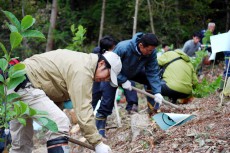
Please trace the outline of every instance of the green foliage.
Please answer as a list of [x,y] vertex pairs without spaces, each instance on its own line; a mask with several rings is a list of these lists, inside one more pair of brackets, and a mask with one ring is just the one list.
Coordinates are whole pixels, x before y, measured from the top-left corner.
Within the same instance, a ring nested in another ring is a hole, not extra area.
[[66,47],[66,48],[74,51],[82,51],[82,49],[83,41],[87,38],[85,37],[86,29],[81,25],[79,25],[78,28],[75,28],[75,25],[72,25],[71,27],[71,31],[73,35],[72,41],[73,42]]
[[19,46],[21,43],[23,37],[22,37],[20,33],[16,32],[12,32],[10,35],[10,39],[11,49],[12,50]]
[[57,126],[55,122],[46,117],[40,117],[36,119],[38,120],[37,121],[42,125],[48,129],[54,132],[58,132],[58,130]]
[[[216,91],[220,84],[221,79],[220,75],[219,77],[214,80],[215,81],[210,81],[205,78],[204,78],[193,88],[192,95],[195,97],[200,98],[208,96],[214,92]],[[194,58],[190,58],[193,65],[195,71],[198,71],[201,66],[202,63],[204,58],[205,57],[207,56],[207,52],[203,50],[196,52],[196,57]]]
[[209,30],[207,30],[204,34],[204,38],[202,39],[202,43],[205,44],[210,44],[210,37],[213,35],[211,31]]
[[196,52],[195,51],[196,56],[194,59],[193,57],[191,58],[190,59],[195,71],[197,71],[199,69],[204,58],[205,57],[209,54],[205,51],[203,50],[201,50]]
[[[179,48],[183,45],[185,41],[191,38],[193,33],[207,28],[207,23],[211,21],[216,23],[218,30],[223,32],[227,30],[226,18],[222,17],[226,15],[230,1],[208,0],[192,0],[188,1],[170,0],[150,0],[153,15],[152,16],[154,23],[155,31],[162,43],[166,42],[175,45],[175,48]],[[54,48],[64,48],[68,45],[72,38],[69,28],[72,24],[84,26],[87,30],[86,38],[84,47],[85,46],[98,41],[102,5],[102,1],[89,0],[85,1],[73,0],[58,0],[58,14],[56,24],[54,37],[55,41]],[[105,13],[105,18],[103,34],[106,35],[110,35],[119,40],[129,39],[132,35],[133,22],[133,18],[135,10],[135,1],[111,0],[106,2]],[[46,36],[48,32],[49,23],[51,8],[51,1],[42,1],[34,0],[26,1],[17,0],[11,1],[1,0],[0,5],[1,9],[5,10],[9,10],[15,14],[15,16],[22,17],[22,3],[24,6],[24,13],[33,15],[36,19],[36,28],[43,32]],[[147,2],[143,0],[139,2],[137,32],[141,31],[146,32],[151,32],[150,26],[150,20]],[[33,41],[35,39],[28,39],[29,43],[29,47],[26,49],[18,48],[17,52],[13,52],[15,56],[22,57],[24,58],[29,55],[44,52],[46,42],[41,39]],[[8,32],[4,26],[0,33],[1,42],[8,43]],[[19,25],[16,20],[10,29],[15,32],[17,25]],[[0,24],[1,26],[5,20],[0,20]],[[21,29],[25,29],[25,26],[21,24]],[[3,19],[2,15],[0,13],[0,18]]]
[[[35,23],[35,19],[32,16],[28,15],[26,15],[22,20],[20,25],[20,23],[16,17],[10,12],[6,11],[3,11],[3,12],[7,17],[10,20],[11,24],[10,24],[7,22],[6,22],[8,27],[11,31],[12,39],[13,39],[11,43],[11,36],[10,38],[11,46],[12,50],[20,44],[22,39],[22,35],[24,37],[35,37],[44,38],[45,40],[45,36],[39,31],[35,30],[27,30]],[[14,47],[12,47],[12,43],[14,43]],[[16,40],[17,40],[17,42],[13,42]],[[19,38],[14,38],[17,37]]]
[[211,82],[204,78],[200,83],[196,85],[196,87],[192,92],[193,96],[199,98],[200,98],[208,96],[216,91],[220,84],[222,78],[220,75],[219,77],[212,82]]
[[30,107],[24,102],[19,100],[20,96],[16,93],[10,93],[10,88],[12,90],[25,80],[25,73],[26,75],[25,65],[21,63],[16,64],[12,66],[8,64],[11,59],[11,52],[20,46],[23,38],[28,37],[34,37],[45,38],[43,34],[39,31],[35,30],[30,30],[31,26],[35,23],[35,19],[28,15],[23,18],[21,22],[15,17],[15,15],[10,12],[6,11],[2,11],[11,23],[6,22],[6,26],[10,29],[11,33],[10,34],[10,51],[7,50],[4,44],[0,42],[1,49],[4,53],[4,58],[0,58],[0,66],[2,73],[0,76],[0,128],[4,127],[9,129],[9,121],[17,119],[21,124],[26,125],[26,118],[31,117],[35,117],[39,120],[42,120],[41,124],[42,124],[50,130],[56,132],[58,131],[56,123],[49,119],[43,116],[48,114],[42,111],[36,110]]
[[14,28],[18,28],[16,29],[21,30],[21,26],[19,21],[15,16],[15,15],[10,12],[6,11],[3,11],[3,12],[13,25],[11,25],[16,27]]

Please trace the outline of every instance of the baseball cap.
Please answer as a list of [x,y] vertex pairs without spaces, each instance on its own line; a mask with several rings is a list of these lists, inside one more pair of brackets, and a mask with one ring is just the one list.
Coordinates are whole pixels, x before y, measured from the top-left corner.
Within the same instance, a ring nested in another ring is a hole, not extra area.
[[120,73],[122,66],[121,60],[119,56],[115,53],[111,51],[106,51],[103,55],[104,57],[110,65],[111,66],[110,71],[111,85],[114,87],[118,86],[117,77],[118,74]]

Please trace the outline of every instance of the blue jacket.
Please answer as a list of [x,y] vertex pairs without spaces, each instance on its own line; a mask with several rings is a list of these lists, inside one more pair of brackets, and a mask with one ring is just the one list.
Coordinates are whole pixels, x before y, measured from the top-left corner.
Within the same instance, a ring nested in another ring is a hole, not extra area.
[[137,48],[137,44],[143,33],[138,33],[134,35],[132,39],[123,41],[117,44],[113,51],[118,54],[121,58],[122,64],[122,69],[119,75],[118,76],[118,82],[119,84],[124,83],[126,80],[130,79],[140,72],[144,69],[148,80],[151,86],[153,94],[160,93],[161,93],[161,88],[159,74],[158,76],[159,70],[157,61],[156,50],[153,51],[151,55],[145,56],[140,53]]

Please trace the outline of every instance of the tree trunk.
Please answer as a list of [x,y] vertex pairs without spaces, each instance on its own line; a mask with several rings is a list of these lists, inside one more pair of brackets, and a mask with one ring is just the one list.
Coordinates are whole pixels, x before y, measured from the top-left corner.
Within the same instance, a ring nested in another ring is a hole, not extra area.
[[137,22],[138,8],[139,0],[136,0],[135,9],[134,18],[133,31],[133,36],[136,32]]
[[152,10],[150,0],[147,0],[149,12],[150,20],[150,24],[152,33],[156,34],[155,33],[155,31],[152,15],[153,17]]
[[225,0],[226,6],[226,31],[229,31],[230,17],[229,7],[228,0]]
[[99,44],[99,43],[102,37],[103,33],[104,22],[105,10],[106,0],[103,0],[102,7],[101,19],[100,26],[99,37],[98,42],[98,46]]
[[52,8],[50,20],[50,24],[48,34],[46,49],[46,53],[47,51],[51,51],[53,48],[54,43],[53,34],[53,30],[55,29],[57,14],[57,4],[58,6],[57,2],[58,4],[57,0],[53,0],[52,4]]

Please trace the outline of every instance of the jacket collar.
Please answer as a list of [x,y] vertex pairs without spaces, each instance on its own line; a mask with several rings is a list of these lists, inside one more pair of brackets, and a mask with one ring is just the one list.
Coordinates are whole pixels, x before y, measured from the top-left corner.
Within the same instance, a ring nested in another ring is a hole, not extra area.
[[142,54],[139,49],[137,45],[135,49],[135,51],[139,54],[137,55],[142,55]]

